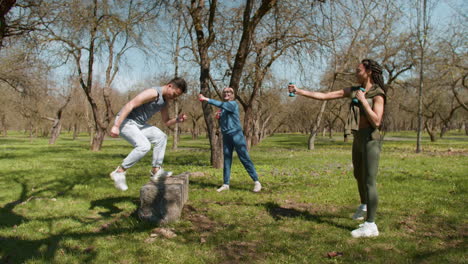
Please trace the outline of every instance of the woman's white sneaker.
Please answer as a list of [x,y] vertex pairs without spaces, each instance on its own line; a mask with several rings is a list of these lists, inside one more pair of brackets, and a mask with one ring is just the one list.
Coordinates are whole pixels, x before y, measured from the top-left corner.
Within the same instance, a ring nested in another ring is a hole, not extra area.
[[219,188],[218,187],[217,192],[221,192],[224,191],[229,190],[229,185],[224,184]]
[[352,237],[356,238],[365,237],[374,237],[379,235],[379,232],[377,226],[374,222],[370,223],[371,222],[364,222],[363,224],[359,225],[359,228],[352,231],[351,233]]
[[260,192],[260,191],[262,188],[261,183],[259,181],[255,181],[254,186],[253,192]]
[[114,184],[116,188],[122,191],[126,191],[128,188],[127,184],[126,183],[126,175],[125,177],[126,172],[118,172],[119,167],[117,167],[117,169],[110,174],[111,179],[114,181]]

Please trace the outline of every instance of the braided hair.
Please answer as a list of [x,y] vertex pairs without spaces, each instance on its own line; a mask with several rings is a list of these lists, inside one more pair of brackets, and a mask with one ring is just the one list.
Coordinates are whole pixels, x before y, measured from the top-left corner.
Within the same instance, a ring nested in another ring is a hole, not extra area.
[[[371,70],[372,74],[371,75],[372,81],[379,86],[384,90],[385,94],[387,94],[387,88],[384,83],[383,72],[383,70],[381,66],[376,61],[369,59],[365,59],[361,61],[366,70]],[[388,113],[388,109],[385,110],[382,119],[382,123],[380,127],[381,132],[385,133],[387,129],[387,127],[390,122]],[[384,96],[384,104],[386,104],[386,96]]]
[[369,59],[365,59],[361,61],[361,62],[364,66],[366,70],[371,70],[372,74],[371,77],[373,82],[378,85],[387,93],[387,88],[384,83],[383,73],[383,69],[382,68],[376,61]]

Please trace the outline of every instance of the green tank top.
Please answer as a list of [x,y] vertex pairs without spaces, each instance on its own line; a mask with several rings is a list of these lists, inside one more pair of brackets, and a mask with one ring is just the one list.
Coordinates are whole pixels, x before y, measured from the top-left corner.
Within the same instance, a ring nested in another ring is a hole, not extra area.
[[[353,131],[359,130],[359,120],[361,115],[365,115],[365,111],[361,103],[355,103],[351,101],[350,105],[350,109],[348,113],[347,120],[345,127],[345,135],[349,135]],[[386,95],[384,90],[380,87],[374,85],[369,91],[365,93],[365,97],[369,104],[372,109],[373,107],[373,98],[376,96],[383,96],[386,100]],[[360,87],[361,86],[352,86],[349,98],[355,98],[356,94]],[[379,128],[376,128],[373,134],[376,133],[372,137],[380,138]]]

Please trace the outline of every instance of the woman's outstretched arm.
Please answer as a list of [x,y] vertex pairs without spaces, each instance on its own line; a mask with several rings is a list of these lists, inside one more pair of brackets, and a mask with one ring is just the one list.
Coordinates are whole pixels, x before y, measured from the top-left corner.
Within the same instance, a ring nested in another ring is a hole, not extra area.
[[351,89],[349,88],[345,88],[340,90],[328,92],[324,93],[325,92],[320,92],[308,91],[301,89],[298,88],[294,85],[289,85],[288,88],[289,92],[294,92],[295,94],[318,100],[329,100],[341,98],[346,97],[349,95]]

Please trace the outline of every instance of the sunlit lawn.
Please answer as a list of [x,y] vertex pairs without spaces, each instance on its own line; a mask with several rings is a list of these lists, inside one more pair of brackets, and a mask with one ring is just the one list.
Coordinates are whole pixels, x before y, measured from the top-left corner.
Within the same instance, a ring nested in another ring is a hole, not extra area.
[[[11,132],[9,137],[0,138],[0,263],[278,263],[467,263],[468,137],[455,131],[434,143],[423,137],[423,153],[415,154],[415,132],[390,133],[383,147],[378,180],[380,203],[376,221],[381,233],[380,237],[365,239],[352,239],[350,233],[359,223],[350,218],[359,201],[351,163],[351,142],[344,143],[340,137],[317,139],[315,151],[307,151],[307,135],[293,134],[274,135],[252,149],[251,156],[259,173],[264,189],[258,194],[252,192],[253,184],[237,158],[234,161],[230,191],[222,193],[215,192],[222,182],[222,169],[210,168],[208,141],[204,136],[195,141],[183,135],[178,151],[171,150],[169,142],[164,167],[177,173],[188,171],[204,173],[190,179],[189,199],[180,221],[169,226],[177,236],[173,238],[153,237],[155,225],[140,222],[134,213],[139,206],[139,188],[149,180],[150,154],[127,172],[128,191],[120,192],[115,189],[108,175],[132,148],[123,140],[107,139],[101,152],[88,151],[89,138],[83,135],[73,142],[70,135],[62,135],[56,145],[50,146],[45,138],[30,139],[22,134]],[[340,252],[339,256],[328,258],[329,252]]]

